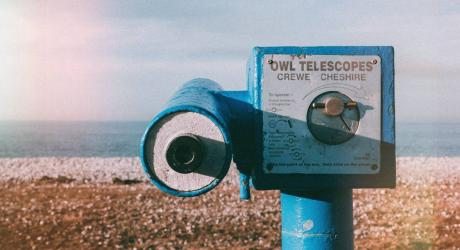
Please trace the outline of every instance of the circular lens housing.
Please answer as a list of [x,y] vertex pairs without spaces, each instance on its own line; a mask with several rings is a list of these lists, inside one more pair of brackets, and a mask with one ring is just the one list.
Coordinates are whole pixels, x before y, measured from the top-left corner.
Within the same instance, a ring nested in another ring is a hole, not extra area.
[[358,129],[360,117],[358,106],[351,98],[339,92],[326,92],[316,97],[312,102],[308,109],[307,116],[307,126],[314,137],[321,142],[326,144],[333,145],[344,143],[354,137],[355,134]]

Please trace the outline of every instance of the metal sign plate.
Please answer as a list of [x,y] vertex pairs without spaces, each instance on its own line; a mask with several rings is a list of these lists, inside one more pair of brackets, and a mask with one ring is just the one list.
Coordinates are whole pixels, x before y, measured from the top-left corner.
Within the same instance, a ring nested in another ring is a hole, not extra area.
[[[379,56],[343,55],[303,55],[265,54],[263,60],[263,66],[261,106],[263,113],[263,171],[267,174],[375,174],[380,172],[381,118],[381,60]],[[343,113],[340,105],[334,112],[342,114],[335,116],[326,115],[316,110],[312,111],[313,102],[324,102],[333,97],[346,103]],[[355,103],[354,108],[348,108],[346,104]]]

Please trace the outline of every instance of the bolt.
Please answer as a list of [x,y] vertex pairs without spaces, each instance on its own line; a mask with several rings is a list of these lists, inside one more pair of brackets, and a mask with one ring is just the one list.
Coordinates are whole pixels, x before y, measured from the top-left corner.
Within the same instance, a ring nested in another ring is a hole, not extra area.
[[316,108],[314,109],[319,108],[325,108],[325,104],[323,103],[313,103],[312,106],[312,108]]
[[271,163],[267,164],[267,170],[270,171],[272,170],[274,166],[272,165],[274,164]]
[[268,64],[272,64],[273,62],[272,58],[271,60],[270,58],[268,61]]
[[346,105],[347,108],[354,108],[358,106],[357,102],[351,101],[349,102],[347,102]]
[[377,59],[373,59],[372,62],[373,64],[377,64],[378,60],[377,62]]

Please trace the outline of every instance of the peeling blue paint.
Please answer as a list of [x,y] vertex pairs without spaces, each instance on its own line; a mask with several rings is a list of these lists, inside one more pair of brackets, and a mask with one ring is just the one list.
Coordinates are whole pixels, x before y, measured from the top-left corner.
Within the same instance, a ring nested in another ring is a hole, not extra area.
[[[282,245],[283,249],[353,249],[353,224],[352,201],[352,193],[351,189],[334,190],[304,191],[281,191]],[[304,223],[308,223],[307,228]]]

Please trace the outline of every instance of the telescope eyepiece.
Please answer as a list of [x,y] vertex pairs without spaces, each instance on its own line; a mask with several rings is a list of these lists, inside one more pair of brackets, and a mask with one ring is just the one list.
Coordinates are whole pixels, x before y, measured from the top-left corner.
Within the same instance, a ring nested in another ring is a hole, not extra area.
[[192,134],[186,134],[177,137],[172,140],[167,147],[166,154],[166,159],[169,166],[175,171],[183,174],[187,174],[195,171],[199,167],[200,167],[204,158],[204,149],[202,143],[198,137]]

